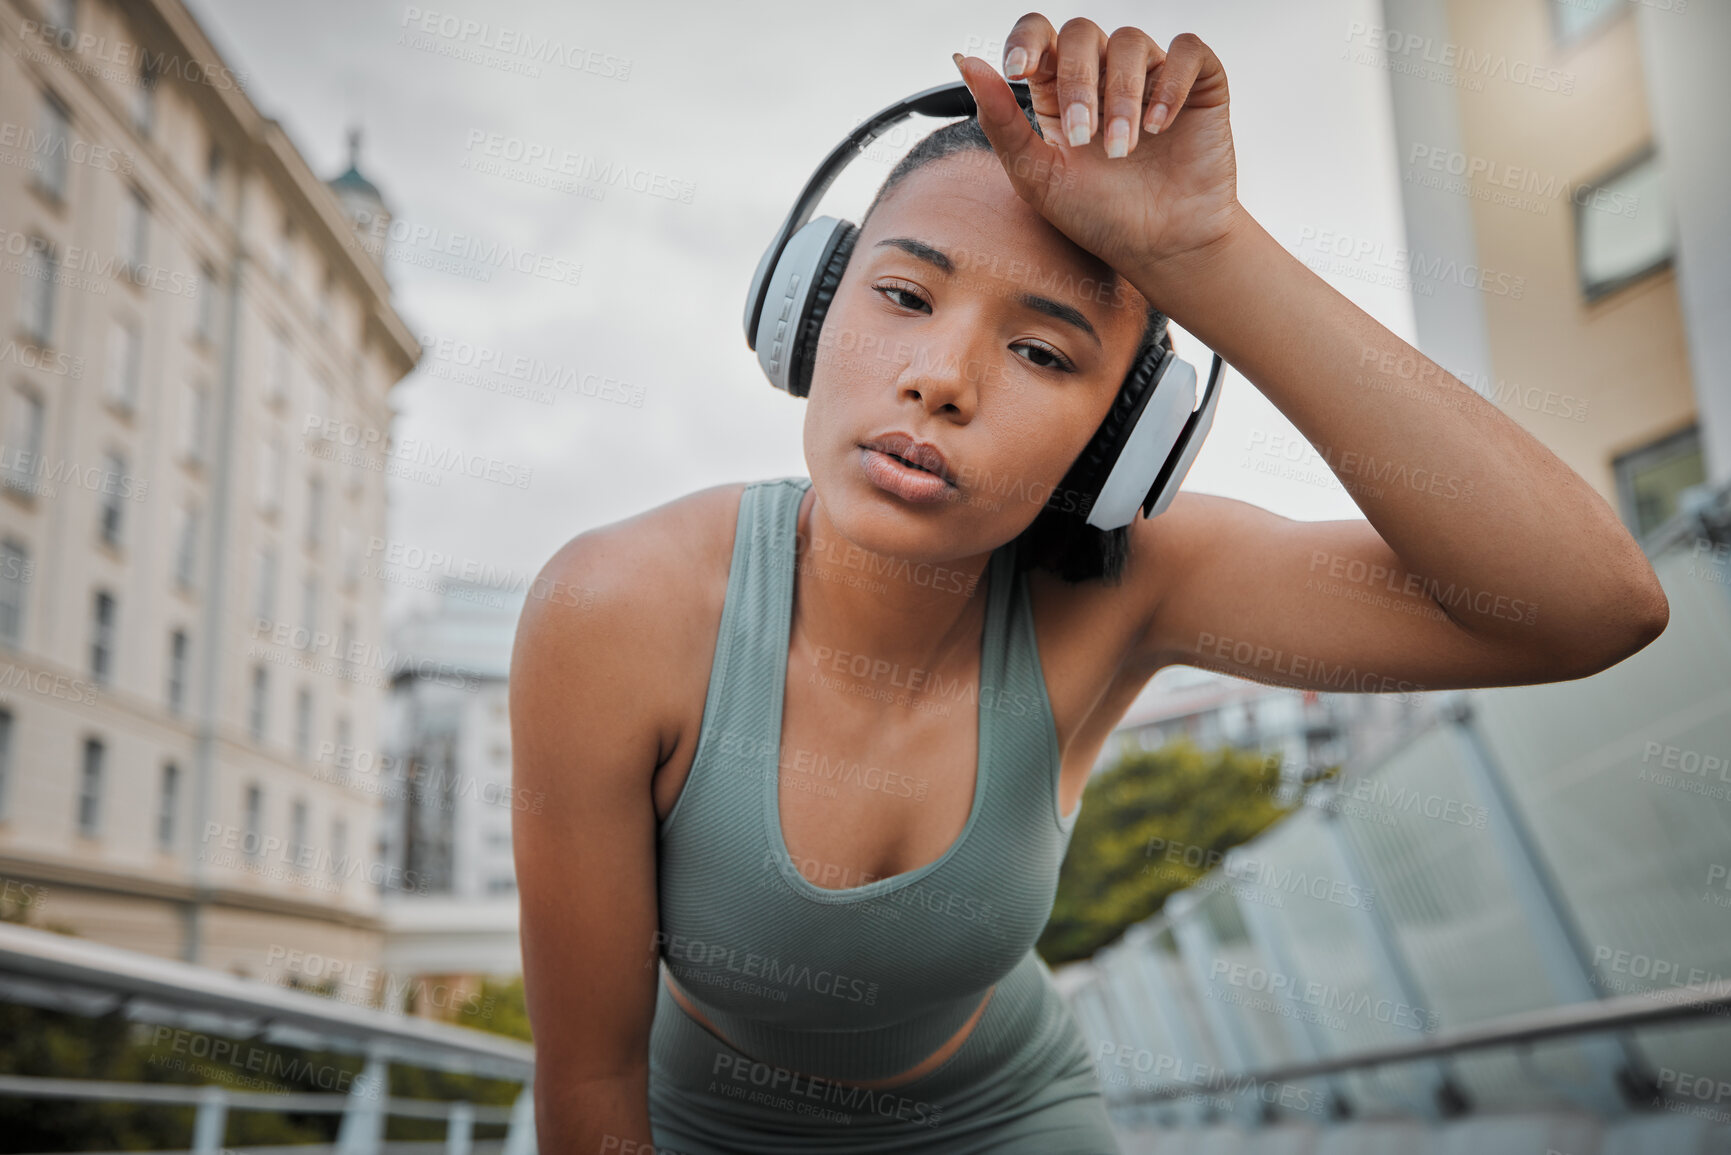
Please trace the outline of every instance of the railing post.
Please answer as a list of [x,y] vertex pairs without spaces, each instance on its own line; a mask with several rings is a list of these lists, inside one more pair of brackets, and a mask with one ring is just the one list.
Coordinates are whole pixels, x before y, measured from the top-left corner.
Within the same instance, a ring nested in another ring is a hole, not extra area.
[[385,1115],[385,1099],[388,1094],[388,1064],[383,1057],[375,1053],[368,1056],[363,1070],[352,1084],[339,1129],[336,1147],[337,1155],[377,1155],[383,1138]]
[[501,1155],[537,1155],[537,1143],[535,1129],[533,1086],[532,1080],[526,1082],[515,1102],[509,1127]]
[[446,1155],[470,1155],[474,1112],[472,1106],[466,1102],[451,1103],[447,1124]]
[[227,1094],[221,1085],[209,1085],[201,1089],[201,1097],[195,1117],[192,1150],[195,1155],[217,1155],[223,1148],[226,1130]]
[[[1599,998],[1590,957],[1560,889],[1485,739],[1476,726],[1470,698],[1457,703],[1450,728],[1457,740],[1462,763],[1488,805],[1488,829],[1508,871],[1512,892],[1523,911],[1546,973],[1561,1003],[1591,1002]],[[1620,1034],[1610,1039],[1583,1039],[1579,1048],[1600,1085],[1597,1092],[1578,1097],[1582,1104],[1617,1115],[1639,1101],[1641,1083],[1651,1082],[1629,1036]]]

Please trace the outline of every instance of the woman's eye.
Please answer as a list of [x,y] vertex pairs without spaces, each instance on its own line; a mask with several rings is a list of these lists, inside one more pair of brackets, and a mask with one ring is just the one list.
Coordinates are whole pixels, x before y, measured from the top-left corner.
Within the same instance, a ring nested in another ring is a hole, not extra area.
[[1074,368],[1064,357],[1046,346],[1024,342],[1011,347],[1018,350],[1026,350],[1035,355],[1025,358],[1038,367],[1060,369],[1071,372]]
[[[922,298],[909,290],[894,286],[877,286],[877,291],[891,298],[898,306],[911,309],[921,309],[925,304]],[[907,300],[893,300],[898,296]]]

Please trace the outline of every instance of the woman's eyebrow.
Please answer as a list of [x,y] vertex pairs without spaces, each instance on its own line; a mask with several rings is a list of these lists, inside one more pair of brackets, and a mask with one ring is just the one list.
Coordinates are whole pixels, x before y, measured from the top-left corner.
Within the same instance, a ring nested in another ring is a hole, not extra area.
[[889,245],[899,248],[919,259],[935,266],[946,273],[953,273],[954,265],[947,255],[934,247],[909,237],[891,237],[878,242],[877,247]]
[[[1079,329],[1091,338],[1098,347],[1101,343],[1096,330],[1079,310],[1049,298],[1030,293],[1021,293],[1016,298],[1018,304]],[[954,273],[954,264],[944,252],[930,245],[910,237],[890,237],[879,241],[875,247],[893,246],[947,273]]]

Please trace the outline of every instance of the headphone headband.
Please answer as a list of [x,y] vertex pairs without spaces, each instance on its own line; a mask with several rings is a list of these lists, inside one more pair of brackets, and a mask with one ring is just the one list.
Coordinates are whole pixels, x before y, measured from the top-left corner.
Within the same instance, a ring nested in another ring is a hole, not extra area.
[[[962,118],[976,115],[977,105],[965,83],[959,80],[932,87],[893,103],[867,118],[825,157],[800,193],[788,215],[767,248],[755,272],[743,315],[747,346],[755,351],[757,332],[769,286],[770,274],[793,235],[808,222],[816,205],[847,164],[887,129],[915,114],[939,118]],[[1009,84],[1019,104],[1026,109],[1033,105],[1026,81],[1013,81]]]
[[[909,116],[966,117],[976,114],[977,106],[965,83],[953,80],[897,101],[858,124],[812,173],[760,261],[753,277],[743,318],[747,342],[772,385],[794,396],[807,396],[824,318],[850,259],[860,228],[850,222],[827,216],[811,219],[815,206],[846,165],[888,128]],[[1072,466],[1063,486],[1083,494],[1086,524],[1107,531],[1128,525],[1138,513],[1150,518],[1168,507],[1208,432],[1216,410],[1224,362],[1217,353],[1200,399],[1195,368],[1173,355],[1163,313],[1154,340],[1140,351],[1104,420]],[[1018,103],[1026,112],[1033,105],[1027,82],[1009,82]]]

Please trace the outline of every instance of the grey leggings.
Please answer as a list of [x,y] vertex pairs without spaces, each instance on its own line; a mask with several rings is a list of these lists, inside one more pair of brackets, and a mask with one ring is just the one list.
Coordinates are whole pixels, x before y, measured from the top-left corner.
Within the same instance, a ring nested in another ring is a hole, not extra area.
[[718,1039],[683,1011],[660,984],[650,1046],[649,1110],[657,1155],[762,1155],[773,1152],[843,1152],[865,1155],[937,1151],[950,1155],[1120,1155],[1091,1059],[1071,1014],[1036,968],[1020,965],[1002,981],[965,1043],[938,1068],[904,1085],[874,1092],[814,1079],[750,1059]]

